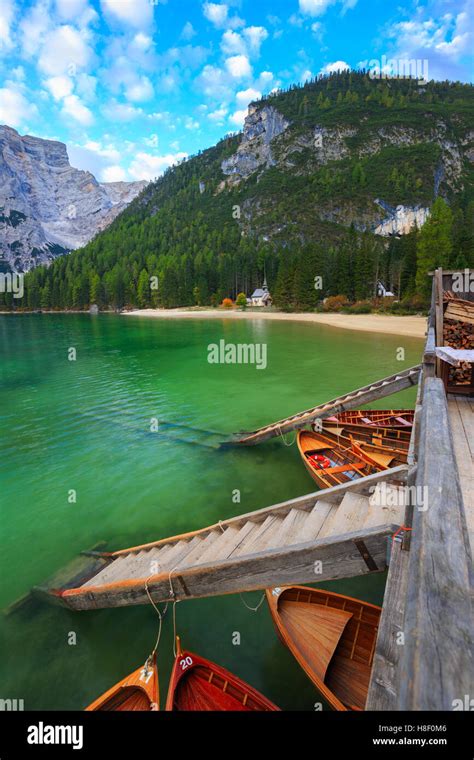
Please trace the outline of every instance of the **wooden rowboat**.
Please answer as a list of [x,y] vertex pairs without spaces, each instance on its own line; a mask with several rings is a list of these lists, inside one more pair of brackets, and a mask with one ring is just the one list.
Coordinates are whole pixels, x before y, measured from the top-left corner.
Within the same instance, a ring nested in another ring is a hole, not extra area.
[[170,680],[166,704],[166,711],[276,711],[280,710],[274,704],[252,687],[222,667],[208,660],[190,652],[181,650],[179,638],[177,636],[177,652]]
[[350,450],[361,460],[369,463],[383,470],[406,464],[408,452],[397,448],[391,445],[385,445],[373,444],[357,440],[352,436],[335,435],[326,431],[324,436],[346,452]]
[[84,710],[88,711],[147,711],[159,709],[159,684],[156,657],[148,658],[144,665],[133,672],[114,686],[93,702]]
[[[407,451],[397,449],[391,446],[372,445],[363,441],[357,441],[350,437],[353,450],[357,455],[364,459],[369,461],[382,469],[387,469],[396,467],[407,463]],[[348,440],[344,438],[344,442]]]
[[301,586],[268,589],[266,595],[272,617],[280,637],[325,699],[336,711],[361,710],[365,708],[381,611],[380,607],[343,595]]
[[372,460],[367,457],[356,454],[353,449],[352,442],[340,442],[333,436],[304,430],[297,433],[297,442],[298,448],[306,468],[311,476],[322,489],[330,487],[356,479],[379,471],[383,468],[374,464]]
[[[338,436],[351,437],[358,441],[362,441],[374,445],[392,446],[399,450],[403,450],[408,451],[410,443],[411,433],[410,429],[376,427],[372,425],[356,424],[343,424],[326,420],[322,420],[322,428],[321,432]],[[317,432],[321,428],[316,428]]]
[[356,410],[346,411],[326,418],[327,421],[337,422],[341,424],[361,424],[374,425],[380,427],[390,427],[411,429],[414,418],[414,410],[399,409],[397,410]]

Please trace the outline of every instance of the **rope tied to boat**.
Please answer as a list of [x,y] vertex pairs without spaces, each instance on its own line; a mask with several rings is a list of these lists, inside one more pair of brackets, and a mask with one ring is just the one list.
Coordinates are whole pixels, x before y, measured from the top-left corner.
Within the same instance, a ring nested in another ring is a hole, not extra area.
[[285,439],[284,435],[281,429],[281,425],[279,423],[278,427],[279,435],[280,435],[285,446],[290,447],[296,442],[297,435],[296,431],[293,441],[289,442]]
[[173,618],[173,650],[174,656],[176,659],[177,655],[177,649],[176,644],[177,640],[176,619],[176,606],[177,604],[180,600],[175,599],[173,603],[173,610],[172,614]]
[[168,602],[166,602],[163,612],[160,611],[157,605],[152,598],[148,586],[148,581],[154,576],[151,576],[145,580],[145,589],[149,600],[151,604],[157,613],[159,618],[159,625],[157,638],[152,652],[147,661],[148,662],[157,652],[161,637],[163,617],[165,616],[168,608]]
[[253,612],[257,612],[261,606],[265,598],[265,592],[263,592],[260,600],[256,606],[254,607],[248,605],[243,596],[242,593],[239,593],[241,600],[244,605],[248,610]]

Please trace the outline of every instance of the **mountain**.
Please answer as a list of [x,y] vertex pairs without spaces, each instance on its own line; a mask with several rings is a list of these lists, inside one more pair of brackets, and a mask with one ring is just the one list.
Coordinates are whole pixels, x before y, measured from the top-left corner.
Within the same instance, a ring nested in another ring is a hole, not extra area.
[[97,232],[104,230],[123,209],[132,201],[145,186],[146,182],[118,183],[99,183],[90,172],[78,170],[70,166],[66,146],[60,142],[28,136],[20,136],[16,130],[6,126],[0,126],[0,259],[3,271],[10,270],[24,272],[37,265],[50,262],[57,256],[86,245]]
[[[472,220],[474,205],[474,87],[458,83],[432,82],[422,86],[412,79],[374,80],[365,72],[342,72],[276,93],[250,105],[243,132],[226,138],[213,147],[177,165],[145,189],[105,231],[95,237],[83,250],[57,259],[49,269],[37,268],[27,280],[26,307],[85,307],[92,301],[106,307],[211,304],[261,286],[264,271],[279,307],[312,308],[325,296],[342,294],[353,302],[373,297],[379,280],[401,297],[414,295],[432,263],[461,267],[471,263],[474,252]],[[434,242],[439,219],[443,226],[443,246],[431,245],[429,256],[422,254],[424,271],[419,275],[418,239],[435,227]],[[150,289],[150,278],[158,278],[158,290]]]

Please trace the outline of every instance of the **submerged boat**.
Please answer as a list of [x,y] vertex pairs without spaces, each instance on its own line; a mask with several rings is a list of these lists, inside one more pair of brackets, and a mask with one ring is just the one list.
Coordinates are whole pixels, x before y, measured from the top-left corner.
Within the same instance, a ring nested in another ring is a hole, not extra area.
[[375,445],[392,446],[397,449],[408,451],[410,443],[411,433],[410,429],[376,427],[372,425],[356,424],[345,424],[329,421],[326,419],[322,421],[322,431],[337,436],[342,436]]
[[272,617],[280,637],[325,699],[336,711],[364,710],[366,702],[381,611],[380,607],[343,595],[301,586],[268,589],[266,595]]
[[340,413],[326,418],[326,420],[343,424],[359,424],[374,425],[380,427],[390,427],[411,429],[414,418],[414,410],[398,409],[396,410],[353,410]]
[[170,680],[166,704],[166,711],[279,711],[278,707],[252,687],[222,667],[208,660],[188,651],[182,651],[179,639],[177,636],[177,652]]
[[144,665],[133,672],[114,686],[84,709],[88,711],[147,711],[159,709],[159,688],[158,671],[155,657],[148,658]]
[[298,432],[297,443],[300,454],[310,475],[322,489],[327,488],[378,472],[383,468],[361,453],[355,453],[351,441],[338,441],[336,437],[315,432],[303,430]]

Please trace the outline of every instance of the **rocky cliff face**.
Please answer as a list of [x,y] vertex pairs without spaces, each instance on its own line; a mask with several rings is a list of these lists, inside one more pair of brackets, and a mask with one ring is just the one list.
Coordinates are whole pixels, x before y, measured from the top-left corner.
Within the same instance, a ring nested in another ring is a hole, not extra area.
[[84,245],[98,232],[106,227],[148,183],[144,182],[123,183],[99,183],[91,173],[70,167],[66,146],[62,143],[28,136],[20,136],[14,129],[0,125],[0,270],[25,272],[39,264],[47,263],[57,256]]
[[[330,187],[331,179],[339,174],[346,187],[336,186],[314,205],[314,219],[346,226],[353,224],[358,230],[369,230],[380,236],[407,234],[415,224],[420,228],[429,217],[429,202],[407,203],[396,197],[396,185],[389,201],[372,189],[371,178],[360,179],[361,187],[349,186],[343,175],[350,180],[355,162],[372,168],[372,176],[379,180],[386,165],[386,180],[397,164],[393,151],[399,151],[402,172],[414,171],[412,181],[403,176],[403,182],[424,183],[424,195],[426,199],[426,181],[431,188],[432,200],[440,193],[458,192],[463,189],[463,173],[466,166],[474,162],[473,131],[466,133],[463,139],[453,139],[453,130],[442,119],[428,120],[418,127],[397,125],[369,129],[368,124],[328,126],[319,125],[295,126],[272,105],[258,103],[250,106],[239,147],[233,155],[222,162],[221,167],[225,179],[217,186],[217,193],[236,191],[245,193],[246,181],[255,175],[259,183],[270,167],[295,180],[294,187],[299,188],[296,178],[305,177],[310,186],[320,189],[319,178],[322,171],[326,171],[325,184]],[[271,215],[274,202],[270,195],[265,198],[249,189],[242,204],[243,214],[242,221],[243,235],[261,230],[263,221],[266,241],[285,228],[281,224],[269,229],[265,222],[266,211]],[[431,154],[433,165],[430,177],[418,180],[419,164],[415,159],[411,166],[409,156],[427,155]]]
[[277,110],[270,106],[259,107],[251,105],[245,121],[242,139],[236,154],[222,163],[222,171],[228,178],[227,185],[232,186],[247,178],[258,169],[271,167],[276,163],[272,153],[272,141],[288,128],[289,123]]

